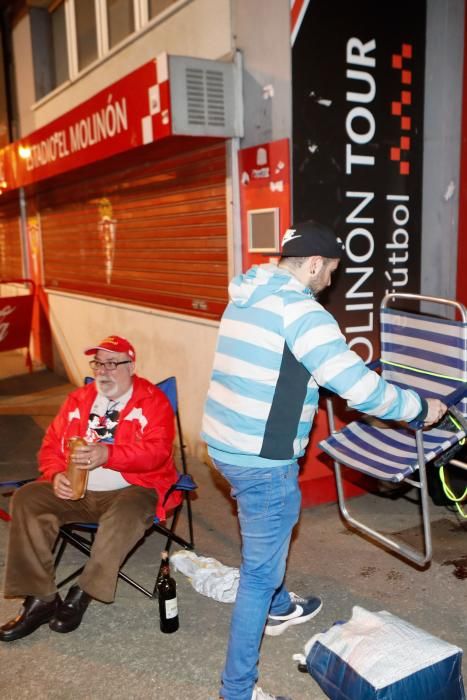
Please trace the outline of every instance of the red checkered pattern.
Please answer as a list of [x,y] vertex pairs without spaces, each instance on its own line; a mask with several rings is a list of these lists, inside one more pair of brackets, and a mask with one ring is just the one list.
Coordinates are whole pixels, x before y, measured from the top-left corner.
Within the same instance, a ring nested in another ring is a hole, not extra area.
[[[393,116],[399,117],[400,121],[400,127],[402,132],[411,132],[411,117],[406,114],[412,103],[412,93],[411,89],[412,79],[412,72],[410,69],[410,61],[412,58],[412,45],[408,44],[402,44],[401,52],[392,56],[392,68],[400,72],[401,91],[399,100],[391,101],[391,112]],[[411,143],[410,135],[403,134],[400,138],[399,145],[390,148],[390,159],[399,163],[399,171],[401,175],[408,175],[410,172],[410,165],[409,154]]]
[[168,59],[167,54],[161,54],[154,60],[155,71],[154,80],[154,84],[148,88],[148,110],[147,115],[142,118],[141,123],[143,144],[147,144],[160,139],[171,134],[170,93],[168,69]]

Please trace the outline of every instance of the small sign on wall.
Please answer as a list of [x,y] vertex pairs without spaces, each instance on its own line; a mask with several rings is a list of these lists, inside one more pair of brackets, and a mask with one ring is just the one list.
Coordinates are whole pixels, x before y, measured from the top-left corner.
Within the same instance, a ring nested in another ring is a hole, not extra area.
[[242,263],[244,271],[252,265],[269,262],[268,254],[279,252],[281,233],[287,229],[290,224],[290,172],[289,139],[271,142],[240,150],[238,155],[239,161],[240,193],[242,232]]
[[264,209],[248,210],[247,214],[248,218],[248,252],[276,252],[279,248],[279,229],[280,213],[278,207]]

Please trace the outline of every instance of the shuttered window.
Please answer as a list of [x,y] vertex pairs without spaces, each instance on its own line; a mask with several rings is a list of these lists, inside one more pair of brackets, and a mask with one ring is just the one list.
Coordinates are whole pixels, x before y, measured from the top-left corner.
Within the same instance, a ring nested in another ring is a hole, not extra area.
[[23,278],[22,251],[18,193],[14,192],[8,201],[4,195],[0,202],[0,279],[4,280]]
[[191,143],[174,153],[122,169],[121,158],[110,171],[95,173],[89,168],[81,178],[57,187],[44,188],[38,195],[43,240],[45,281],[47,287],[144,305],[211,318],[219,318],[227,301],[227,265],[226,174],[225,142],[204,143],[195,149]]

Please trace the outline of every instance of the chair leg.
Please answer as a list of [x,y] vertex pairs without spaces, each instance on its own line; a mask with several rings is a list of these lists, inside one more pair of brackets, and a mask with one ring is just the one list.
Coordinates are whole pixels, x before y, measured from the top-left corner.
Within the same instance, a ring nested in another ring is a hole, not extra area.
[[341,470],[341,465],[334,460],[334,465],[339,508],[343,519],[354,529],[364,534],[417,565],[423,567],[432,560],[432,548],[431,525],[429,513],[429,502],[426,478],[422,431],[417,431],[416,436],[420,479],[419,483],[409,480],[407,482],[419,489],[424,541],[424,552],[422,553],[414,548],[387,536],[353,517],[349,512],[345,498],[344,487]]
[[[167,527],[159,523],[153,525],[153,528],[161,534],[167,537],[165,548],[166,552],[170,550],[173,541],[175,542],[185,549],[192,550],[194,549],[194,541],[193,522],[190,495],[190,491],[184,491],[183,496],[184,501],[177,506],[173,511],[172,519],[169,526]],[[175,529],[185,501],[186,503],[189,535],[189,540],[175,533]]]
[[420,565],[424,565],[430,561],[432,557],[432,542],[429,497],[428,490],[428,486],[426,474],[426,466],[424,454],[423,435],[422,430],[416,430],[416,439],[418,456],[419,472],[420,494],[420,502],[421,506],[425,549],[425,556],[421,561]]
[[[187,466],[187,461],[185,452],[185,448],[180,417],[178,410],[176,412],[176,421],[180,444],[180,455],[182,466],[182,470],[185,475],[188,473]],[[189,547],[184,548],[194,549],[194,538],[192,514],[192,509],[191,505],[190,492],[184,492],[184,498],[186,502],[189,533]]]
[[172,520],[170,528],[168,529],[170,534],[169,535],[166,542],[165,549],[168,553],[170,551],[175,534],[175,528],[177,524],[180,515],[181,509],[181,505],[175,509]]
[[175,542],[185,549],[192,550],[194,545],[173,532],[168,528],[160,524],[158,524],[153,526],[159,533],[167,537],[165,548],[168,552],[170,550],[172,542]]
[[128,576],[121,570],[118,573],[118,578],[123,580],[134,588],[142,593],[151,599],[154,598],[154,592],[151,593],[149,590],[139,584]]
[[[183,501],[174,511],[169,528],[159,523],[152,525],[153,529],[166,537],[165,550],[170,551],[173,541],[185,549],[190,550],[194,549],[194,540],[190,494],[186,491],[183,496],[186,501],[189,535],[189,541],[174,532],[183,506]],[[54,564],[57,568],[67,544],[71,544],[84,554],[89,555],[94,537],[92,532],[90,536],[92,540],[88,540],[75,532],[72,532],[64,527],[60,529],[54,548],[58,548]],[[154,588],[152,592],[145,588],[128,576],[120,569],[118,577],[151,599],[156,598],[157,590],[156,592],[157,575],[155,581]],[[57,584],[59,588],[76,577],[83,571],[84,565]]]
[[73,572],[63,579],[58,583],[57,584],[57,588],[60,588],[64,586],[68,583],[76,578],[81,574],[84,569],[84,564],[83,566]]
[[59,543],[61,543],[55,556],[54,565],[55,570],[60,562],[62,558],[64,552],[67,545],[67,540],[60,534],[59,534],[54,545],[53,552],[54,553]]
[[[405,481],[420,490],[420,504],[422,515],[424,543],[424,554],[413,548],[388,537],[353,517],[348,509],[345,497],[343,480],[341,470],[341,464],[333,460],[339,509],[343,519],[354,529],[364,534],[417,565],[423,567],[431,560],[432,552],[431,524],[429,514],[429,505],[423,439],[423,434],[421,430],[417,430],[415,435],[416,440],[420,479],[419,483],[406,479]],[[332,398],[327,397],[326,402],[327,414],[331,434],[336,431]]]
[[[55,552],[58,545],[58,550],[55,556],[54,563],[54,569],[56,570],[61,560],[67,545],[70,543],[76,548],[84,554],[89,555],[94,537],[93,533],[90,534],[90,541],[87,540],[79,535],[60,528],[57,538],[52,551]],[[58,589],[62,587],[72,580],[78,577],[84,569],[84,565],[79,568],[60,581],[57,585]]]
[[190,548],[193,549],[194,547],[194,535],[193,526],[192,511],[190,495],[188,492],[185,497],[186,501],[187,515],[189,532],[189,536]]

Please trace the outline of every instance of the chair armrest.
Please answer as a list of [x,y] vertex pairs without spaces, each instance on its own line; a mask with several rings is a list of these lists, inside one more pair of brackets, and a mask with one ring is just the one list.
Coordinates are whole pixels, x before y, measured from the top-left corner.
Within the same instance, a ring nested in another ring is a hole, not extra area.
[[381,367],[381,361],[378,357],[378,359],[374,360],[371,362],[366,364],[366,367],[369,369],[374,371],[380,369]]
[[13,487],[17,488],[25,484],[36,480],[36,476],[32,478],[25,479],[21,480],[1,481],[0,482],[0,488],[9,488]]
[[182,473],[179,477],[175,485],[175,490],[189,491],[194,490],[198,487],[191,476],[191,475]]
[[449,407],[455,407],[461,400],[467,396],[467,382],[462,384],[455,390],[452,393],[445,397],[444,402]]
[[[466,433],[467,433],[467,421],[461,413],[455,406],[467,395],[467,382],[465,383],[445,397],[443,398],[443,402],[448,406],[448,410],[459,422]],[[423,421],[419,420],[413,420],[406,425],[413,430],[418,430],[423,428]]]
[[164,507],[169,497],[174,491],[192,491],[198,488],[191,475],[183,473],[179,474],[177,482],[171,485],[167,491],[164,498],[163,503]]

